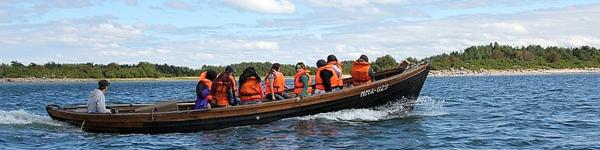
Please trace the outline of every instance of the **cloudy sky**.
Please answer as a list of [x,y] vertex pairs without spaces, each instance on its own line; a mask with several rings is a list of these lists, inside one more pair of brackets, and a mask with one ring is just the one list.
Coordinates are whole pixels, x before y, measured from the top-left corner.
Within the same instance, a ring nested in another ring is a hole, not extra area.
[[15,60],[25,63],[44,63],[52,61],[62,63],[75,63],[90,62],[107,64],[111,62],[124,63],[135,63],[142,61],[186,66],[198,68],[204,64],[227,64],[245,61],[266,61],[288,63],[303,61],[310,64],[331,54],[336,54],[340,60],[355,60],[361,54],[366,54],[372,58],[389,54],[400,60],[410,56],[419,58],[460,50],[472,45],[481,45],[496,41],[501,44],[516,45],[538,44],[544,46],[556,46],[573,47],[586,45],[600,47],[600,0],[399,0],[209,0],[57,0],[0,0],[0,62],[5,63]]

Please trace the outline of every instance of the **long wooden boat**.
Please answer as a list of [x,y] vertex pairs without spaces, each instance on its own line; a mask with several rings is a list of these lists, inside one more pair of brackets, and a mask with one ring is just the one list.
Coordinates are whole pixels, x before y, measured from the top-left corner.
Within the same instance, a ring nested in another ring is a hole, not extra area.
[[[187,102],[180,102],[169,104],[133,104],[109,105],[108,108],[118,110],[120,113],[104,114],[98,114],[86,113],[86,106],[75,106],[62,108],[56,105],[48,105],[46,109],[49,115],[53,119],[70,123],[89,132],[136,133],[157,133],[190,132],[219,129],[238,126],[267,123],[290,117],[302,116],[353,108],[366,108],[384,105],[393,102],[400,102],[409,107],[415,102],[418,97],[430,69],[430,64],[423,64],[407,68],[398,68],[380,72],[375,75],[376,81],[369,84],[345,88],[339,91],[306,97],[300,100],[293,99],[265,102],[259,104],[235,106],[223,108],[193,110],[193,103]],[[169,105],[175,105],[173,109],[164,109]]]

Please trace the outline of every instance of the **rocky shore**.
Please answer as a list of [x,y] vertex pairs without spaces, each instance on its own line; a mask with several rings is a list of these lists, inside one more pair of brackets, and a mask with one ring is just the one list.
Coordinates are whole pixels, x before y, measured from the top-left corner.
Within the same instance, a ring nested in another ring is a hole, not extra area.
[[455,69],[445,70],[434,70],[430,71],[429,76],[492,76],[515,75],[534,75],[557,74],[580,73],[600,73],[600,68],[573,68],[571,69],[514,69],[498,70],[494,69],[490,70],[483,69],[477,70]]
[[[64,78],[38,78],[30,77],[28,78],[0,78],[0,83],[48,83],[59,82],[57,83],[64,82],[95,82],[101,79],[86,79]],[[173,78],[120,78],[108,79],[106,80],[113,81],[157,81],[178,80],[194,80],[198,78],[196,77],[177,77]]]

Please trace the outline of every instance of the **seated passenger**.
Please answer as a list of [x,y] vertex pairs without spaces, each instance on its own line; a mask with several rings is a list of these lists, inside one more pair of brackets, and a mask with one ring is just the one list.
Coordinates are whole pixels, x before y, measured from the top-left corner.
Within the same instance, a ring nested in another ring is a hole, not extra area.
[[327,63],[328,65],[332,65],[332,67],[337,76],[339,81],[335,83],[338,83],[333,85],[332,84],[333,90],[334,91],[336,91],[341,89],[344,87],[343,78],[343,64],[339,62],[338,61],[335,55],[329,55],[327,58]]
[[230,66],[225,67],[225,71],[219,74],[214,81],[211,90],[211,94],[213,98],[211,102],[213,107],[227,107],[231,105],[235,105],[240,104],[235,96],[235,94],[237,89],[235,81],[233,74],[235,72],[233,68]]
[[205,71],[203,79],[199,80],[196,86],[196,97],[195,102],[194,109],[202,109],[209,108],[211,107],[209,103],[212,99],[211,92],[212,81],[216,78],[216,72],[212,70],[207,70],[209,71]]
[[296,97],[303,97],[310,96],[312,93],[312,87],[311,89],[312,80],[310,75],[310,71],[302,62],[300,62],[295,65],[296,70],[296,74],[294,76],[294,83],[295,89],[294,87],[294,92],[296,95]]
[[253,104],[261,103],[261,99],[262,99],[264,94],[262,90],[261,81],[260,77],[258,75],[253,67],[247,67],[240,76],[239,79],[239,94],[241,102],[242,105]]
[[105,104],[105,98],[104,93],[108,90],[108,86],[111,84],[106,80],[100,80],[98,83],[99,87],[90,93],[87,103],[87,112],[90,113],[111,113],[111,109],[106,109]]
[[281,100],[290,98],[284,93],[284,92],[286,88],[285,85],[285,79],[284,75],[280,72],[280,64],[278,63],[274,63],[265,78],[266,92],[266,98],[272,100]]
[[334,91],[334,85],[339,85],[340,80],[336,73],[334,72],[332,64],[327,64],[324,60],[320,59],[322,60],[318,60],[316,64],[318,68],[315,74],[315,82],[316,87],[315,94],[320,94],[328,92]]
[[368,61],[368,57],[365,55],[361,55],[359,59],[354,62],[353,62],[351,70],[352,82],[353,85],[356,86],[364,84],[373,82],[374,81],[372,77],[374,76],[373,70],[370,67],[370,65]]

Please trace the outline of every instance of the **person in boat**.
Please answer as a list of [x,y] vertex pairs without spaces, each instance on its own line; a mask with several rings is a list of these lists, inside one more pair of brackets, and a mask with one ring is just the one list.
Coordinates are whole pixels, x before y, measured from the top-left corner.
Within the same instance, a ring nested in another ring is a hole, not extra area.
[[105,95],[104,95],[107,91],[110,84],[107,80],[100,80],[98,83],[98,88],[91,92],[88,98],[87,105],[87,112],[90,113],[111,113],[111,109],[106,109],[105,104]]
[[264,92],[263,92],[261,83],[261,79],[254,69],[254,67],[247,67],[240,76],[239,79],[239,94],[240,100],[242,105],[252,104],[256,104],[261,103],[261,99],[263,98]]
[[274,63],[265,78],[266,92],[266,98],[272,100],[279,100],[288,99],[289,97],[284,92],[286,88],[285,85],[285,79],[284,75],[280,72],[280,64],[278,63]]
[[235,94],[237,91],[236,81],[235,81],[233,73],[235,73],[235,70],[230,66],[226,66],[225,71],[219,74],[213,82],[213,85],[211,89],[211,94],[213,98],[212,103],[214,104],[210,106],[217,107],[227,107],[231,105],[237,105],[240,103],[237,99]]
[[199,80],[205,79],[206,77],[206,75],[207,71],[205,70],[203,71],[201,71],[199,78]]
[[357,60],[352,63],[351,71],[352,81],[352,85],[355,86],[373,82],[375,80],[372,78],[374,74],[373,70],[372,70],[368,61],[368,57],[365,55],[361,55]]
[[327,64],[332,66],[334,72],[337,76],[339,81],[332,85],[333,89],[333,91],[336,91],[341,89],[344,87],[343,78],[342,80],[343,74],[343,64],[339,62],[338,61],[335,55],[329,55],[327,58]]
[[296,95],[296,97],[300,97],[300,98],[304,97],[309,96],[312,94],[312,87],[311,89],[312,80],[310,74],[310,70],[306,67],[304,63],[300,62],[295,65],[296,73],[294,76],[294,92]]
[[216,77],[216,72],[213,70],[208,70],[203,72],[204,76],[198,82],[196,86],[196,97],[195,102],[194,109],[202,109],[209,108],[212,106],[208,103],[213,100],[211,93],[212,82]]
[[317,69],[315,73],[315,84],[316,89],[314,93],[317,94],[322,94],[328,92],[334,91],[334,87],[339,84],[340,81],[339,78],[335,72],[332,64],[328,64],[326,61],[321,59],[316,62]]

